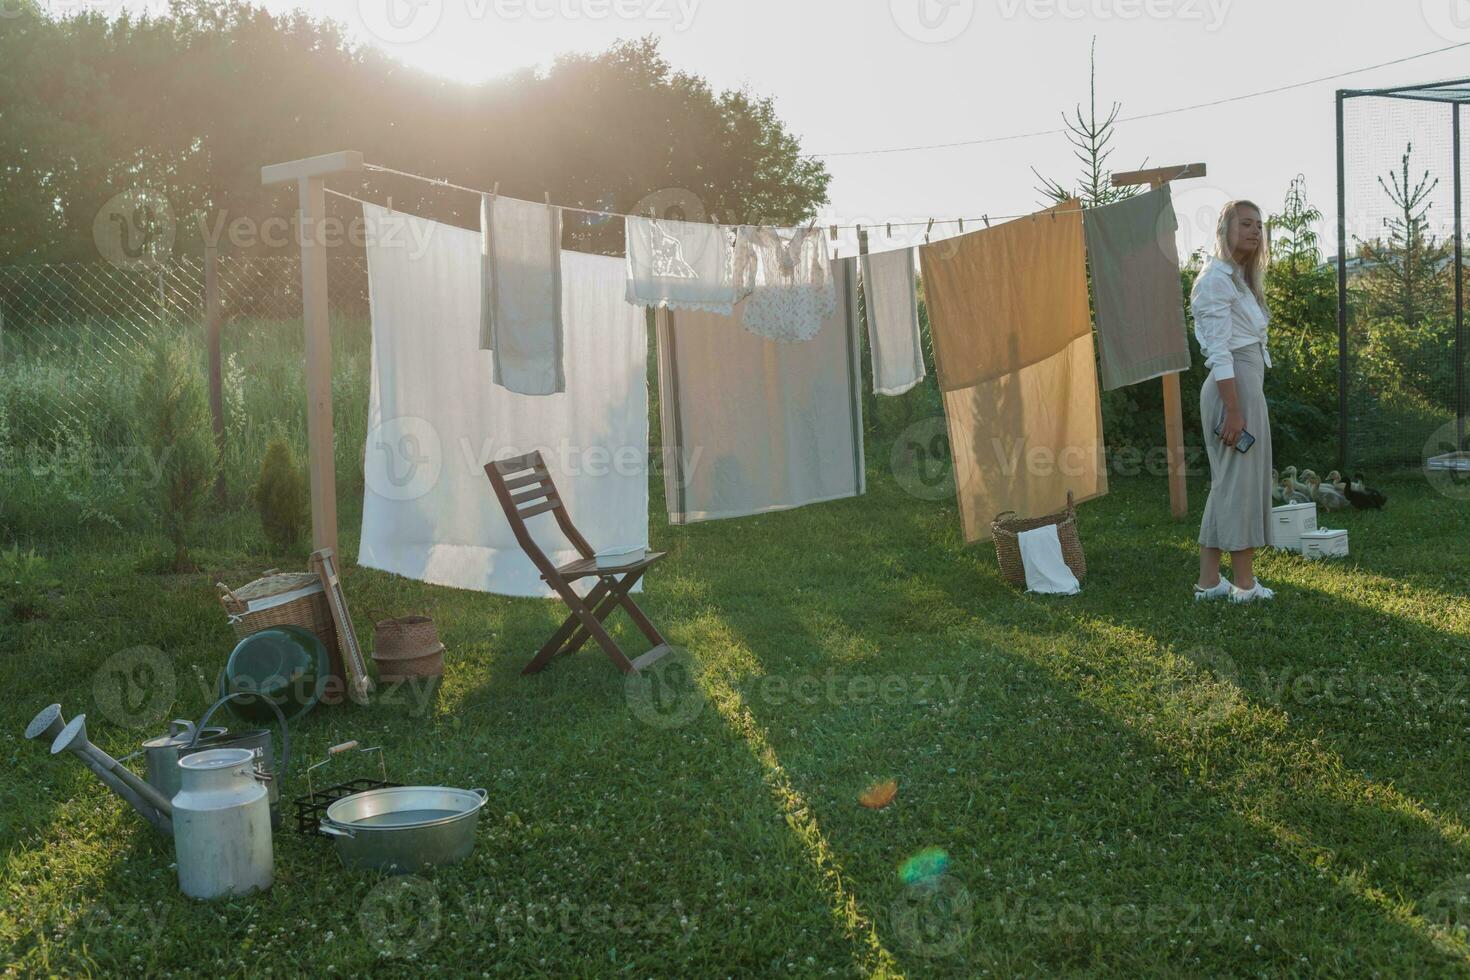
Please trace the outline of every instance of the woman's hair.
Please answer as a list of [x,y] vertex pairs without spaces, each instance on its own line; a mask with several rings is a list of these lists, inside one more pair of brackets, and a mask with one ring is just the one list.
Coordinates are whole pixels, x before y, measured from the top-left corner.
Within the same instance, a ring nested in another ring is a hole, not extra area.
[[[1255,210],[1258,216],[1264,216],[1260,207],[1248,200],[1234,200],[1223,205],[1217,225],[1215,252],[1216,257],[1232,264],[1237,265],[1230,243],[1230,230],[1240,210],[1246,208]],[[1269,248],[1264,229],[1260,245],[1241,268],[1247,284],[1264,309],[1266,305],[1264,285],[1269,259]]]

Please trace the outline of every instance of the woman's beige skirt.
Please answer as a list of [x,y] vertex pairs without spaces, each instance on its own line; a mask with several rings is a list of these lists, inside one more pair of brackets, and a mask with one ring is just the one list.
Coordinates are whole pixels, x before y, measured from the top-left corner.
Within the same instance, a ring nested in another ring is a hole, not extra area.
[[1247,453],[1241,453],[1224,443],[1213,431],[1225,416],[1225,405],[1215,381],[1207,377],[1200,394],[1201,421],[1211,470],[1211,484],[1198,541],[1201,546],[1232,552],[1268,546],[1272,543],[1271,528],[1272,490],[1271,486],[1272,446],[1268,409],[1263,390],[1265,364],[1260,344],[1233,351],[1237,396],[1247,429],[1257,440]]

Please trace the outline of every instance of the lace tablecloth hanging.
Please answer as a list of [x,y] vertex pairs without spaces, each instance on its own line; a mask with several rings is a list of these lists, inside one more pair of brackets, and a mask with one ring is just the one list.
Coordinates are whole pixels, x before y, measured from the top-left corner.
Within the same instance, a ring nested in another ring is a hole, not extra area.
[[690,310],[729,315],[740,296],[735,283],[734,258],[735,230],[726,226],[712,224],[630,216],[625,219],[627,259],[627,301],[632,304],[679,310]]
[[836,310],[837,298],[826,242],[821,231],[813,227],[790,229],[743,226],[738,231],[735,252],[735,277],[742,291],[749,291],[741,322],[751,332],[776,341],[797,342],[810,340],[821,330],[824,320]]

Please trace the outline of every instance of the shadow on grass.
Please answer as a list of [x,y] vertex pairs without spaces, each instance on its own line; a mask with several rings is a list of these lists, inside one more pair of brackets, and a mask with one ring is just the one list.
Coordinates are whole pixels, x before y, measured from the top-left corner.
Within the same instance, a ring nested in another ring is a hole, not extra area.
[[[1419,895],[1464,861],[1460,833],[1401,797],[1384,801],[1329,753],[1294,749],[1311,741],[1257,725],[1223,739],[1194,729],[1196,687],[1212,698],[1209,679],[1162,674],[1175,648],[1199,639],[1185,579],[1179,611],[1160,629],[1157,602],[1135,601],[1122,613],[1096,608],[1122,588],[1134,595],[1158,595],[1157,568],[1133,555],[1095,556],[1089,596],[1061,601],[1016,594],[969,552],[922,539],[928,518],[906,514],[895,530],[920,537],[864,551],[843,566],[852,590],[810,596],[751,594],[741,561],[714,533],[706,537],[706,586],[722,617],[768,678],[833,673],[833,664],[877,683],[933,670],[981,681],[967,660],[977,648],[992,652],[988,667],[1015,671],[1023,690],[1040,691],[1052,714],[1005,789],[1029,797],[1039,816],[1081,795],[1103,827],[1138,820],[1136,791],[1111,785],[1103,775],[1119,756],[1154,757],[1142,778],[1161,790],[1176,821],[1143,837],[1133,876],[1139,891],[1110,893],[1119,869],[1099,868],[1108,907],[1125,909],[1159,889],[1158,869],[1217,864],[1224,853],[1235,863],[1202,872],[1196,883],[1168,896],[1180,908],[1217,901],[1220,884],[1258,875],[1262,853],[1295,870],[1277,896],[1241,893],[1241,933],[1272,905],[1300,926],[1291,940],[1306,949],[1319,941],[1346,951],[1372,932],[1375,943],[1410,944],[1431,960],[1443,955],[1433,939],[1395,920],[1376,893]],[[852,801],[866,779],[901,772],[900,786],[909,786],[987,765],[994,741],[980,753],[957,726],[934,723],[928,699],[874,707],[799,698],[796,705],[750,696],[750,678],[740,693],[800,793],[820,813],[825,835],[865,903],[881,909],[900,893],[891,873],[902,847],[879,857],[862,837]],[[967,838],[944,819],[973,819],[977,789],[962,778],[936,805],[901,792],[902,805],[918,804],[927,817],[907,846]],[[1395,868],[1376,867],[1376,840],[1410,840]],[[1084,959],[1045,963],[1050,968],[1078,966],[1103,942],[1094,927],[1074,935]],[[972,709],[992,715],[1012,692],[1009,684],[977,699]],[[782,517],[774,514],[770,532],[749,532],[756,553],[783,537]],[[1110,748],[1072,744],[1072,730],[1097,732]],[[1320,880],[1311,855],[1331,852],[1338,867]],[[878,633],[877,650],[854,652],[848,636]],[[1011,712],[1007,736],[1035,724],[1034,717]],[[787,568],[799,582],[813,556],[797,553]],[[1261,954],[1283,966],[1291,942]],[[1005,948],[1005,936],[992,933],[979,949]],[[1210,636],[1230,638],[1232,623],[1215,622]],[[1007,837],[1021,849],[1037,846],[1027,833]],[[836,523],[851,518],[836,503],[825,508]],[[890,927],[879,931],[887,948],[901,948]],[[1252,650],[1231,642],[1228,647],[1251,665]],[[1126,563],[1145,581],[1131,583]],[[998,864],[1016,857],[991,853]],[[1042,877],[1069,879],[1055,870]]]

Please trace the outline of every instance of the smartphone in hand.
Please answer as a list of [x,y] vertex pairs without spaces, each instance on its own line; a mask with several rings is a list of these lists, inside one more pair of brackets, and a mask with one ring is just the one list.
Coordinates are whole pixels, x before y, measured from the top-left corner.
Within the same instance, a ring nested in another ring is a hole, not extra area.
[[[1243,454],[1249,451],[1255,441],[1255,437],[1246,430],[1242,429],[1233,448],[1237,451]],[[1214,431],[1217,437],[1222,437],[1224,425],[1224,418],[1217,425]]]

